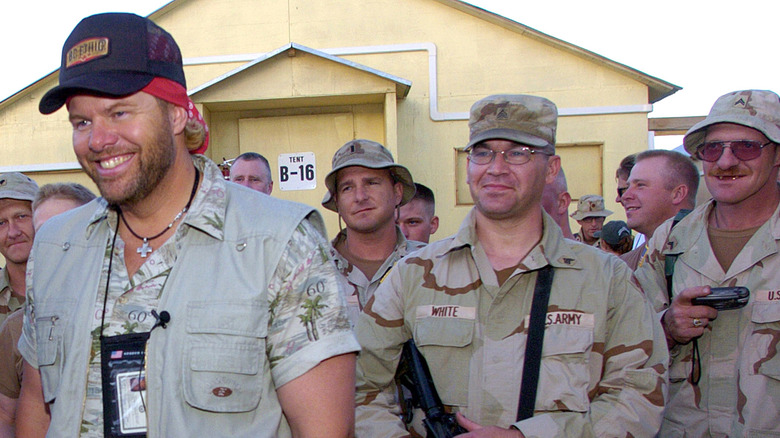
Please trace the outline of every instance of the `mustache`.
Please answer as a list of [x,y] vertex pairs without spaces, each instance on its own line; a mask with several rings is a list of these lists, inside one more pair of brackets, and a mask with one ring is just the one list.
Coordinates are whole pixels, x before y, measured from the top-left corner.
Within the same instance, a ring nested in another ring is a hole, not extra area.
[[99,161],[110,158],[128,154],[133,153],[133,151],[127,150],[114,149],[109,151],[104,151],[97,153],[89,153],[84,156],[89,161]]
[[727,177],[744,176],[750,174],[750,172],[742,172],[735,168],[732,168],[724,170],[718,169],[714,169],[707,173],[708,176],[713,177]]

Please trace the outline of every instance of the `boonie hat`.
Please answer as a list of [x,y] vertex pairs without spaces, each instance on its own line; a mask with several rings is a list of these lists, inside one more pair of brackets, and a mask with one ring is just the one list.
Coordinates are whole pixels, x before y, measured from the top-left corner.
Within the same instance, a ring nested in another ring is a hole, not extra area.
[[178,83],[187,89],[180,50],[172,36],[149,19],[128,13],[104,13],[84,18],[73,30],[63,46],[59,74],[59,85],[46,93],[39,103],[39,111],[44,114],[50,114],[62,107],[70,96],[79,93],[88,93],[116,97],[126,96],[142,90],[156,77],[166,78]]
[[39,188],[38,184],[33,180],[22,173],[14,172],[0,174],[0,199],[13,199],[33,202]]
[[384,146],[374,141],[362,139],[358,139],[347,142],[336,152],[332,160],[332,170],[325,176],[325,184],[328,190],[322,201],[322,206],[337,213],[337,207],[333,195],[336,191],[336,180],[337,172],[345,167],[358,166],[374,169],[389,169],[397,181],[402,183],[403,187],[402,199],[400,205],[405,205],[413,198],[416,190],[411,174],[406,167],[395,163],[392,154]]
[[470,109],[469,127],[470,133],[468,145],[463,149],[469,151],[475,144],[492,139],[503,139],[530,146],[541,148],[549,154],[554,154],[558,112],[555,104],[546,98],[529,95],[492,95],[477,101]]
[[585,195],[579,199],[576,211],[569,216],[576,220],[581,220],[590,217],[606,217],[614,213],[613,212],[605,209],[603,197],[596,195]]
[[719,97],[715,102],[706,118],[689,129],[684,138],[684,146],[686,151],[695,157],[696,148],[703,143],[706,133],[706,128],[712,125],[722,123],[731,123],[741,125],[758,130],[774,143],[780,143],[780,98],[776,93],[766,90],[745,90],[732,92]]
[[627,236],[631,236],[631,231],[626,222],[619,220],[614,221],[609,221],[608,223],[604,224],[601,230],[594,233],[594,237],[600,238],[610,245],[617,245]]

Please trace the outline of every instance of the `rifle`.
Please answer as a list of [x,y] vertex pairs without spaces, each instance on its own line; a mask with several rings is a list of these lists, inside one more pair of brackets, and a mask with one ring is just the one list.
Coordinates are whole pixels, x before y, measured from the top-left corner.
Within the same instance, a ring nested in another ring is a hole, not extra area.
[[438,438],[449,438],[468,432],[457,424],[454,414],[446,413],[433,382],[427,363],[415,345],[414,341],[411,339],[404,343],[401,357],[396,374],[397,380],[412,393],[413,406],[422,408],[425,415],[424,424],[427,437]]

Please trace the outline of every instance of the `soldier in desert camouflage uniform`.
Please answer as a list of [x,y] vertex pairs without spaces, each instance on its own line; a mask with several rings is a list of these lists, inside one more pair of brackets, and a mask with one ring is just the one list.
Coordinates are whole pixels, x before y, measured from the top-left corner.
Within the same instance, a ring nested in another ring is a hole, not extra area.
[[339,270],[352,288],[346,294],[351,323],[356,323],[359,314],[382,280],[396,262],[409,253],[425,245],[420,242],[407,240],[395,222],[399,207],[411,201],[415,194],[415,186],[410,172],[402,165],[395,163],[391,152],[377,142],[361,139],[348,141],[334,154],[331,171],[325,176],[325,183],[328,190],[322,202],[323,207],[336,212],[346,225],[331,242],[331,254]]
[[[667,357],[662,331],[650,307],[630,280],[631,273],[623,262],[595,248],[564,239],[553,219],[542,211],[541,198],[544,185],[554,180],[560,167],[560,158],[554,154],[557,108],[548,99],[523,95],[498,95],[485,98],[471,107],[468,182],[475,205],[455,235],[442,239],[399,261],[367,304],[356,328],[363,351],[358,359],[357,434],[364,437],[399,437],[408,434],[398,416],[392,393],[392,382],[402,344],[412,337],[427,361],[443,404],[458,412],[457,421],[475,436],[556,437],[587,436],[653,436],[659,428],[663,408]],[[534,417],[516,422],[529,315],[537,272],[547,265],[553,267],[554,277],[546,318],[543,355]]]
[[25,271],[34,236],[31,204],[34,199],[39,188],[37,183],[22,173],[12,172],[0,174],[0,240],[0,252],[5,259],[6,265],[0,273],[0,324],[4,321],[10,314],[23,306],[25,301]]
[[[725,94],[716,101],[707,118],[690,129],[684,139],[685,150],[703,161],[704,178],[713,199],[700,206],[674,226],[669,220],[657,229],[648,245],[648,261],[636,271],[637,278],[661,317],[670,350],[670,398],[659,437],[747,437],[780,436],[780,357],[777,353],[780,330],[780,192],[776,181],[780,162],[780,100],[777,94],[769,91],[747,90]],[[710,293],[710,286],[746,286],[752,294],[745,308],[717,311],[707,306],[692,306],[691,299]],[[669,304],[665,267],[672,254],[677,255],[672,278],[673,300]],[[699,353],[695,371],[693,359],[696,345]]]
[[577,209],[570,216],[577,221],[580,226],[580,231],[574,234],[574,239],[584,243],[598,248],[601,244],[600,239],[593,234],[600,231],[603,226],[606,217],[610,216],[613,212],[604,208],[604,198],[597,195],[584,195],[578,202]]

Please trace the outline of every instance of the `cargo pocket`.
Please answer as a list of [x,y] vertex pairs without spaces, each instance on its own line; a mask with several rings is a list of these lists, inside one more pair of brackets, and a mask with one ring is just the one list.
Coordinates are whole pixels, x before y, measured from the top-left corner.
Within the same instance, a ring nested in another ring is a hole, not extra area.
[[780,341],[780,302],[754,302],[751,316],[752,326],[750,355],[751,373],[764,375],[780,382],[780,356],[778,352]]
[[245,412],[253,410],[259,405],[264,387],[263,373],[266,366],[265,345],[267,333],[267,308],[252,301],[246,302],[195,302],[188,304],[187,339],[183,364],[183,390],[185,401],[194,408],[214,412]]
[[63,367],[63,360],[62,356],[65,325],[68,315],[69,309],[74,308],[74,302],[70,300],[49,302],[44,305],[38,303],[35,308],[35,326],[37,357],[38,365],[41,376],[41,381],[44,399],[48,403],[53,402],[57,397],[59,389]]
[[472,351],[470,347],[473,339],[474,325],[474,320],[454,318],[421,318],[416,321],[414,332],[415,342],[425,358],[432,375],[433,380],[442,402],[446,405],[463,406],[467,405],[468,389],[468,382],[463,380],[469,376],[469,364]]
[[593,342],[593,332],[591,328],[562,325],[551,325],[546,328],[542,356],[539,384],[537,392],[536,410],[547,411],[564,411],[587,412],[589,408],[588,388],[590,379],[590,374],[588,364]]

